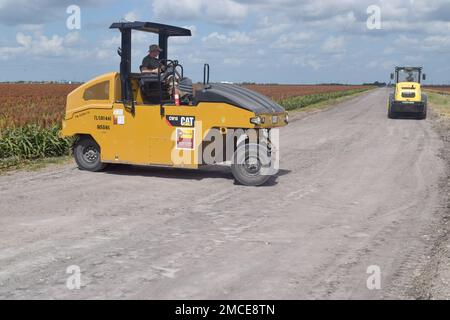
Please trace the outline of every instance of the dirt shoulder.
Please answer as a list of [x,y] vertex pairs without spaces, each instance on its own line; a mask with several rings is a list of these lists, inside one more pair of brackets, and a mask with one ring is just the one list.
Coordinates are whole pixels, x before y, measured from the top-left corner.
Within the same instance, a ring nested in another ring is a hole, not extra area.
[[433,231],[434,237],[434,245],[432,249],[427,263],[421,274],[417,279],[413,295],[419,299],[431,299],[435,300],[450,299],[450,198],[450,95],[443,95],[429,92],[430,110],[430,114],[429,118],[433,122],[433,126],[443,142],[443,147],[440,153],[440,157],[445,160],[447,167],[447,175],[441,178],[440,187],[447,199],[445,207],[436,209],[441,216],[441,223],[437,224]]
[[13,174],[19,171],[24,171],[31,172],[40,170],[49,166],[58,165],[65,165],[69,164],[73,162],[72,156],[63,156],[57,157],[38,159],[30,160],[24,160],[21,162],[11,166],[4,167],[0,167],[0,175],[6,175]]

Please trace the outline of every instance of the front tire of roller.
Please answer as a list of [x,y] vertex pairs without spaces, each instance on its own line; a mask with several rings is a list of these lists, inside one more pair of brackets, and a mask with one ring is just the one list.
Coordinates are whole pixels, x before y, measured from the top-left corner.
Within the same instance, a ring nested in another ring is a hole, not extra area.
[[425,106],[423,114],[421,114],[418,118],[418,120],[425,120],[427,117],[427,107]]
[[428,98],[426,94],[423,94],[422,101],[422,102],[424,105],[424,109],[423,113],[419,116],[419,120],[425,120],[427,117],[427,106],[428,102],[427,104],[428,99],[426,98]]
[[231,168],[232,173],[236,181],[240,184],[247,186],[261,186],[268,182],[271,178],[275,176],[276,171],[273,167],[273,162],[266,147],[258,144],[246,144],[238,147],[234,154],[233,161]]

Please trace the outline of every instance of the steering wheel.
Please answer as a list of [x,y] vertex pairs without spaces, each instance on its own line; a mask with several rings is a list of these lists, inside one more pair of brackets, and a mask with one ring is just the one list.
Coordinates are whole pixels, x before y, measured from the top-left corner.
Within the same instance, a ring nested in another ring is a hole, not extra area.
[[[181,75],[176,69],[176,68],[178,65],[178,61],[167,60],[167,65],[163,67],[165,67],[165,68],[164,72],[161,72],[161,81],[166,81],[169,77],[175,73],[175,77],[176,81],[179,79],[181,79]],[[175,72],[172,71],[175,70]]]

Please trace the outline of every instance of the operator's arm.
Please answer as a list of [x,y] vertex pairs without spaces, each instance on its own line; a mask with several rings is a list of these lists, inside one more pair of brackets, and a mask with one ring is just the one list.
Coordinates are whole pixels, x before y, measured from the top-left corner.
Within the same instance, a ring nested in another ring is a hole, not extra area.
[[152,69],[144,67],[142,67],[141,72],[144,73],[158,73],[158,69]]
[[150,59],[147,57],[145,57],[142,62],[141,71],[143,73],[158,73],[159,65],[159,61]]

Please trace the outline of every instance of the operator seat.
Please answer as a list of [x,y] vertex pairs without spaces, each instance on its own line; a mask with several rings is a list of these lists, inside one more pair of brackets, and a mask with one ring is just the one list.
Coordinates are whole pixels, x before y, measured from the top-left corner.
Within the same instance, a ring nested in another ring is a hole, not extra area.
[[[159,80],[158,74],[150,73],[140,73],[138,81],[142,96],[144,104],[160,104],[160,85],[162,90],[162,97],[163,101],[170,99],[167,86],[164,82],[160,83]],[[142,65],[140,68],[142,72]]]

